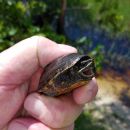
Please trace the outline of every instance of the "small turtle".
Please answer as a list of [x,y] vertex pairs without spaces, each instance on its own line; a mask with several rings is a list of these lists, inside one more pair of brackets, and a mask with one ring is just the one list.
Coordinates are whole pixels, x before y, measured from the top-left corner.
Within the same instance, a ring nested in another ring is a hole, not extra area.
[[40,79],[38,90],[40,93],[50,96],[57,96],[70,92],[74,89],[83,85],[84,85],[95,76],[95,69],[94,62],[90,57],[85,55],[81,55],[77,53],[71,53],[73,54],[68,54],[70,55],[60,57],[53,61],[45,67],[45,70],[42,75]]

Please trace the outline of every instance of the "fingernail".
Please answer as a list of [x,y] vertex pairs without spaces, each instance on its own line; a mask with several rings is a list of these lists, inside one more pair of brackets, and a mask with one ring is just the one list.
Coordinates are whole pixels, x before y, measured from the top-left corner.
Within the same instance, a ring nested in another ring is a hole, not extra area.
[[84,86],[83,85],[84,89],[83,91],[84,91],[82,95],[81,94],[79,104],[83,104],[87,103],[91,101],[93,95],[93,91],[88,89],[86,89],[84,88],[88,86]]
[[96,80],[97,79],[93,78],[92,79],[87,86],[87,91],[91,91],[89,90],[93,91],[95,89],[95,85],[97,85]]
[[28,130],[28,128],[24,125],[22,123],[16,122],[14,123],[13,123],[9,126],[8,130]]
[[74,89],[73,95],[76,102],[78,104],[82,105],[91,101],[94,99],[98,90],[98,86],[97,86],[95,78],[93,78],[91,82],[87,85],[80,87],[75,90]]
[[71,46],[63,44],[58,44],[59,48],[66,51],[71,51],[72,53],[76,53],[77,51],[77,49]]
[[91,90],[87,90],[86,95],[83,101],[83,103],[84,105],[87,101],[87,103],[90,102],[93,96],[93,91]]
[[91,82],[87,85],[86,94],[84,99],[84,103],[86,103],[87,101],[87,103],[91,101],[92,101],[95,96],[97,92],[97,89],[96,80],[94,77]]

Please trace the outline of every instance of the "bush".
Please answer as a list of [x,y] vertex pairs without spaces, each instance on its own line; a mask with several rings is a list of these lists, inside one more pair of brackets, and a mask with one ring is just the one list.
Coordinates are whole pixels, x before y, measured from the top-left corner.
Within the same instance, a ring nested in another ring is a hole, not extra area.
[[47,37],[59,43],[67,42],[65,36],[56,34],[56,33],[49,23],[49,18],[45,16],[47,12],[47,7],[46,3],[42,1],[38,1],[34,0],[27,2],[23,0],[24,1],[11,0],[3,1],[5,0],[0,0],[0,6],[1,10],[0,17],[0,51],[1,51],[11,46],[21,40],[34,35],[42,35]]

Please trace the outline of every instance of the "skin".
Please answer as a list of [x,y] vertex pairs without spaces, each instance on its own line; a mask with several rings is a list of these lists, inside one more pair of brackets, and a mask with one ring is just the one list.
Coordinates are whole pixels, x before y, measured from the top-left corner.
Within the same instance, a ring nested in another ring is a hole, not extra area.
[[[78,88],[71,93],[65,96],[61,96],[57,98],[40,95],[35,92],[38,86],[39,79],[42,72],[45,66],[53,60],[60,56],[65,55],[76,52],[78,51],[74,48],[66,45],[61,45],[54,42],[44,37],[35,36],[24,40],[18,43],[12,47],[0,53],[0,112],[0,130],[73,130],[74,125],[74,121],[75,121],[82,111],[84,104],[88,102],[92,101],[96,94],[98,89],[95,78],[94,77],[88,85]],[[23,117],[23,110],[26,110]]]

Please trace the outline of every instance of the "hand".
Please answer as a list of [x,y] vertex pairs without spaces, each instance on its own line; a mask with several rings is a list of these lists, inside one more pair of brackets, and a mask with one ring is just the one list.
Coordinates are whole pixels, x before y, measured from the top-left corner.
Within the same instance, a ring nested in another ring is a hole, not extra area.
[[[0,54],[0,130],[59,130],[73,130],[73,124],[76,119],[80,114],[85,103],[91,101],[95,96],[97,92],[97,87],[96,80],[93,78],[91,82],[87,85],[79,88],[75,90],[70,94],[66,96],[61,96],[57,98],[40,95],[34,92],[37,88],[40,76],[45,66],[53,60],[62,55],[66,55],[67,54],[76,52],[75,48],[65,45],[58,44],[46,38],[42,37],[35,36],[24,40],[10,48],[1,53]],[[22,117],[19,113],[23,106],[28,113],[27,117]]]

